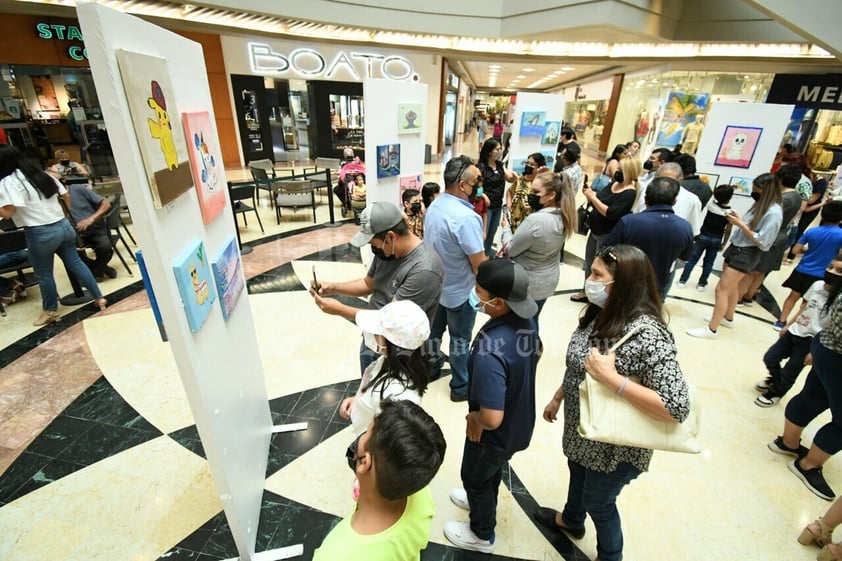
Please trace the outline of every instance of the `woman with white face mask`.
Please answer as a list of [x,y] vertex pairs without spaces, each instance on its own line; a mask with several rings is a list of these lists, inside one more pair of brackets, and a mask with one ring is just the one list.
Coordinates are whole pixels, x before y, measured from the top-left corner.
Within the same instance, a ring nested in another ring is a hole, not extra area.
[[[568,459],[570,477],[565,506],[561,512],[541,506],[535,513],[535,519],[556,532],[564,532],[576,539],[584,537],[586,516],[590,515],[596,529],[598,558],[602,561],[617,561],[622,558],[623,539],[616,499],[624,486],[648,469],[653,450],[593,441],[579,435],[579,386],[587,373],[646,414],[660,421],[681,422],[690,414],[688,388],[676,359],[676,349],[673,337],[666,324],[653,269],[646,255],[638,248],[627,245],[605,246],[597,254],[586,282],[589,304],[580,316],[579,326],[573,334],[567,352],[567,367],[562,384],[544,410],[543,417],[547,422],[554,422],[563,401],[564,406],[563,450]],[[613,353],[602,354],[624,335],[643,325],[649,328],[639,330]],[[641,382],[630,380],[628,376],[637,376]]]

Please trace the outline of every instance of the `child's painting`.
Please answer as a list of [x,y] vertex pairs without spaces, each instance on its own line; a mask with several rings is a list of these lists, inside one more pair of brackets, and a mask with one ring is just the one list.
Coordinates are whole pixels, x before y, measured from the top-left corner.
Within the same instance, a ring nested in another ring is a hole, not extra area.
[[417,175],[404,176],[400,177],[400,188],[398,202],[398,207],[403,208],[403,195],[405,191],[411,189],[420,191],[423,185],[423,176],[419,174]]
[[545,130],[541,140],[541,144],[550,145],[556,146],[558,142],[559,138],[559,134],[561,126],[561,122],[546,122],[545,126]]
[[545,126],[546,112],[540,112],[524,111],[522,114],[522,119],[519,133],[521,137],[543,137],[545,130]]
[[698,176],[700,180],[708,184],[712,189],[716,187],[718,183],[719,175],[717,174],[711,174],[698,172]]
[[163,342],[167,342],[168,340],[159,305],[150,280],[149,275],[142,252],[142,250],[138,250],[135,254],[142,277],[143,284],[153,313],[153,316],[159,329],[159,333]]
[[221,307],[224,319],[228,320],[242,293],[245,285],[239,250],[235,237],[231,237],[228,243],[219,255],[213,265],[214,274]]
[[763,129],[759,127],[752,127],[728,125],[725,129],[714,163],[719,166],[735,167],[742,168],[749,168]]
[[185,135],[188,141],[193,180],[196,188],[204,223],[209,224],[220,212],[225,207],[226,201],[224,192],[225,184],[221,171],[222,165],[217,136],[213,130],[209,112],[205,111],[183,113],[183,123]]
[[691,122],[695,122],[696,116],[704,114],[707,109],[710,95],[706,93],[690,94],[683,92],[671,92],[668,96],[655,145],[663,147],[673,147],[680,142],[685,126]]
[[400,144],[389,144],[387,145],[380,145],[376,147],[377,159],[377,177],[380,178],[396,176],[400,174]]
[[188,162],[188,150],[182,130],[177,124],[178,115],[168,65],[164,58],[118,49],[117,56],[139,148],[147,175],[155,208],[163,208],[193,186],[193,180]]
[[191,332],[195,333],[200,330],[208,315],[215,299],[215,294],[212,288],[212,275],[203,241],[194,241],[181,259],[175,263],[173,268],[185,312]]
[[518,158],[511,158],[510,161],[511,170],[519,174],[519,175],[523,173],[523,169],[526,164],[528,157],[522,157]]
[[422,104],[416,103],[402,103],[398,105],[398,135],[421,133],[423,119],[423,108]]
[[750,197],[752,190],[753,178],[733,176],[730,180],[729,184],[734,187],[734,195]]

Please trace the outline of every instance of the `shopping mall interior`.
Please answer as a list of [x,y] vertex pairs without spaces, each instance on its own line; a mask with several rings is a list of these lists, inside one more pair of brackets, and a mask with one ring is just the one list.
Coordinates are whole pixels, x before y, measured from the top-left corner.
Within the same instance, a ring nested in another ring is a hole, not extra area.
[[[796,108],[787,130],[828,179],[835,175],[842,134],[833,142],[831,128],[842,126],[842,102],[827,90],[842,91],[842,42],[833,24],[835,1],[719,0],[704,3],[687,0],[502,1],[428,2],[358,0],[263,3],[222,1],[197,3],[151,1],[102,3],[171,30],[203,45],[224,180],[254,186],[254,160],[269,160],[269,174],[321,180],[346,145],[363,158],[374,151],[366,142],[361,61],[356,81],[258,71],[243,58],[245,45],[266,44],[264,63],[290,44],[332,57],[351,52],[399,53],[393,75],[406,65],[430,86],[421,143],[428,145],[419,179],[441,184],[445,162],[460,154],[477,157],[479,142],[475,119],[483,111],[513,118],[517,91],[563,95],[567,103],[560,119],[577,129],[585,173],[596,176],[613,144],[639,139],[641,109],[661,108],[674,92],[709,95],[709,102],[763,104],[783,76],[814,75],[827,82],[825,105]],[[80,291],[56,259],[61,320],[42,327],[31,325],[41,311],[40,291],[28,268],[25,297],[5,307],[0,326],[0,559],[218,560],[242,557],[226,516],[227,498],[216,482],[174,347],[163,340],[134,254],[151,238],[127,192],[112,265],[117,276],[99,281],[109,306],[101,312],[91,303],[69,304]],[[761,356],[779,336],[772,326],[789,291],[782,286],[798,260],[768,275],[754,303],[737,309],[735,324],[712,340],[692,339],[685,330],[703,325],[713,308],[715,279],[705,288],[672,286],[665,304],[682,372],[699,397],[702,409],[701,454],[656,453],[648,471],[624,489],[618,500],[625,538],[623,560],[813,559],[820,550],[795,541],[803,528],[831,505],[810,492],[787,468],[788,457],[772,453],[766,444],[782,432],[786,402],[800,390],[807,368],[787,396],[770,408],[757,407],[755,383],[766,375]],[[220,221],[240,238],[246,293],[240,304],[249,308],[273,424],[308,423],[307,430],[272,435],[253,550],[260,553],[301,543],[307,561],[333,526],[355,508],[345,453],[352,436],[350,424],[339,415],[339,403],[358,389],[360,330],[352,322],[320,312],[308,290],[312,278],[339,281],[362,278],[371,255],[348,244],[359,227],[328,188],[315,189],[311,203],[277,212],[270,192],[255,188],[254,213],[227,213]],[[423,406],[442,427],[449,449],[430,487],[437,509],[423,560],[588,560],[596,557],[596,535],[590,520],[582,540],[547,530],[534,519],[537,505],[562,509],[569,478],[560,422],[549,424],[539,417],[564,376],[567,345],[583,307],[569,298],[582,288],[586,237],[574,233],[565,246],[558,285],[540,315],[544,350],[535,381],[538,418],[529,448],[514,455],[505,470],[497,507],[496,549],[490,556],[455,548],[442,534],[445,521],[467,519],[448,496],[458,486],[467,404],[450,402],[447,369],[423,397]],[[110,196],[120,192],[125,160],[108,134],[110,101],[97,95],[97,68],[85,57],[73,0],[2,1],[0,33],[0,126],[11,143],[45,166],[54,163],[53,149],[63,147],[93,170],[92,188]],[[833,489],[842,489],[842,465],[831,457],[823,474]],[[641,159],[662,142],[654,119],[643,136]],[[831,416],[827,411],[804,430],[804,445]]]

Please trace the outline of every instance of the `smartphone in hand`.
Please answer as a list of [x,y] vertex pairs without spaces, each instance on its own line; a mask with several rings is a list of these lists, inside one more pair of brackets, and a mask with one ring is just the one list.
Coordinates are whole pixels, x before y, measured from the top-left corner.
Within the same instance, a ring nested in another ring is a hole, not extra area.
[[313,266],[312,269],[314,287],[317,293],[320,291],[321,287],[317,279],[316,270],[315,266]]

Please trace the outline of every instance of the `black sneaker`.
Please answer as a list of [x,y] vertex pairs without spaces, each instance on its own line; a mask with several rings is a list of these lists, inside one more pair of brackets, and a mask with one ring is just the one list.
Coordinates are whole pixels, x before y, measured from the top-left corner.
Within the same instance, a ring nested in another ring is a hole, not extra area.
[[816,468],[808,470],[804,470],[799,463],[800,459],[794,459],[789,464],[789,470],[804,483],[807,488],[820,498],[831,501],[835,498],[835,494],[825,480],[822,474],[822,468]]
[[106,266],[103,272],[104,276],[105,276],[110,279],[113,279],[117,277],[117,270],[109,266]]
[[769,375],[763,380],[756,382],[755,389],[760,392],[765,392],[772,388],[772,379]]
[[790,448],[785,445],[782,439],[782,436],[778,436],[772,441],[768,443],[768,448],[772,451],[779,454],[791,456],[800,459],[807,455],[809,449],[804,446],[799,444],[799,446],[795,449]]
[[771,407],[778,403],[781,399],[781,397],[773,393],[771,389],[756,398],[754,402],[757,406],[765,408]]

